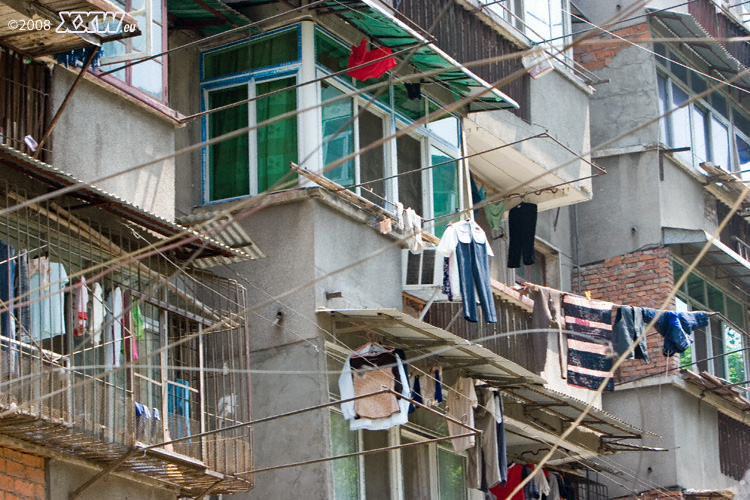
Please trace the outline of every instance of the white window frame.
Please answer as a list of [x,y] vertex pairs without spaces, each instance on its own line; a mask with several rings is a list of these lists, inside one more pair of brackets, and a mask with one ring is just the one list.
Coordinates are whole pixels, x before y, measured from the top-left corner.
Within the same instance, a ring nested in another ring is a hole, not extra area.
[[[154,44],[153,37],[153,12],[152,8],[154,0],[144,0],[144,6],[142,9],[126,12],[130,17],[145,16],[145,26],[137,26],[145,38],[146,44],[145,51],[132,51],[128,53],[110,57],[103,57],[101,60],[101,65],[107,65],[115,63],[125,62],[154,55],[162,50],[162,39],[158,44]],[[162,30],[166,29],[166,21],[162,15]],[[158,45],[159,51],[154,51],[155,45]],[[165,9],[162,2],[161,8],[163,13]],[[155,0],[165,2],[168,0]]]

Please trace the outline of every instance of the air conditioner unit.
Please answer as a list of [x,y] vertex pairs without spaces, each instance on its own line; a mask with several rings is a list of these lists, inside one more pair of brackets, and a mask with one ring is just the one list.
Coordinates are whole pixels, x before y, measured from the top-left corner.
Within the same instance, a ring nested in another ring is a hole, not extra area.
[[422,253],[418,254],[414,254],[407,250],[402,250],[402,258],[403,278],[402,282],[404,290],[413,290],[438,287],[442,286],[443,280],[443,267],[444,257],[437,254],[435,249],[424,249]]

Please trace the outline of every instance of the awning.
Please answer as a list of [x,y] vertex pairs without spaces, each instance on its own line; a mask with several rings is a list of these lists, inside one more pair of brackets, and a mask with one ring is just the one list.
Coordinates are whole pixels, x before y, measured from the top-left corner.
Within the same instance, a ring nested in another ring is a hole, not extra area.
[[13,168],[54,188],[59,188],[78,185],[79,189],[69,194],[92,206],[102,209],[126,220],[134,222],[146,229],[166,237],[170,237],[185,232],[185,238],[194,237],[198,239],[183,246],[187,255],[200,249],[200,259],[221,257],[237,261],[251,260],[266,256],[252,241],[247,242],[242,249],[233,248],[215,238],[204,235],[145,210],[117,196],[89,184],[63,171],[4,145],[0,145],[0,164]]
[[[167,5],[168,16],[172,25],[172,29],[190,29],[195,30],[205,35],[210,35],[223,32],[231,29],[251,24],[251,20],[219,0],[168,0]],[[248,34],[254,34],[261,33],[259,29],[255,28]]]
[[371,332],[381,335],[391,344],[418,353],[420,359],[428,359],[432,362],[439,363],[445,368],[459,368],[470,377],[490,381],[502,387],[523,384],[545,384],[544,379],[515,363],[500,356],[485,348],[442,329],[418,320],[407,314],[393,309],[339,310],[324,309],[317,312],[321,314],[330,314],[334,321],[334,334],[340,337],[356,335]]
[[[108,41],[139,35],[141,33],[135,20],[120,9],[106,0],[37,0],[32,2],[25,0],[6,0],[0,3],[0,44],[5,45],[22,54],[34,57],[39,57],[101,44]],[[130,30],[110,34],[74,33],[80,29],[77,19],[67,16],[67,24],[61,25],[60,12],[73,12],[112,13],[117,15],[116,19],[122,19],[122,27],[128,26]],[[41,22],[44,28],[45,22],[49,21],[49,29],[23,29],[24,26],[36,26],[32,21]]]
[[[492,123],[488,116],[486,127],[470,119],[464,119],[463,127],[466,137],[468,162],[471,173],[484,185],[506,195],[512,193],[523,194],[530,193],[527,198],[538,205],[540,211],[590,200],[590,179],[584,178],[602,169],[587,160],[576,159],[576,155],[547,133],[541,133],[527,125],[525,129],[503,123]],[[554,170],[566,162],[571,163],[564,168]],[[491,130],[487,127],[497,125]]]
[[696,230],[662,227],[664,246],[681,246],[684,254],[689,258],[698,254],[707,241],[711,241],[711,247],[697,268],[711,268],[711,275],[716,276],[716,279],[728,279],[737,281],[746,290],[750,289],[750,263],[736,252],[719,240],[712,240],[711,235],[703,230]]
[[[708,39],[706,44],[689,43],[690,48],[706,61],[726,79],[730,79],[746,68],[719,43],[710,41],[711,36],[697,21],[691,14],[660,10],[647,9],[653,18],[657,19],[673,33],[678,38],[704,38]],[[750,75],[746,75],[732,82],[736,85],[750,89]]]
[[[459,369],[462,374],[485,382],[502,390],[504,402],[509,455],[517,459],[537,460],[558,440],[559,436],[580,414],[587,403],[543,387],[544,379],[513,362],[479,345],[412,317],[405,313],[393,309],[349,310],[322,309],[317,312],[333,317],[333,333],[339,340],[353,348],[367,338],[367,334],[385,337],[384,342],[407,351],[407,362],[414,363],[440,364],[444,370]],[[557,465],[625,450],[640,449],[638,445],[622,442],[643,437],[644,432],[601,410],[594,408],[575,431],[562,444],[562,448],[554,455],[552,463]]]
[[[465,67],[431,42],[426,35],[421,33],[397,17],[395,12],[383,7],[380,3],[373,0],[336,0],[324,3],[321,7],[335,13],[359,29],[382,46],[389,47],[395,51],[422,44],[409,59],[410,63],[420,71],[446,70],[432,77],[452,90],[458,100],[490,88],[491,85]],[[466,106],[471,111],[480,111],[498,109],[519,108],[515,101],[500,91],[494,88]]]

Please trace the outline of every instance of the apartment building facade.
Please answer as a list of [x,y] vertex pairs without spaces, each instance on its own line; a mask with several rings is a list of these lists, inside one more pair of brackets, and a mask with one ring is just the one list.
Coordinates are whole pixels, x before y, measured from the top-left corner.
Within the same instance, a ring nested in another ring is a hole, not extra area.
[[[688,497],[699,491],[725,496],[738,488],[748,469],[747,442],[750,431],[747,421],[748,326],[747,233],[744,182],[747,178],[747,44],[731,38],[746,34],[746,6],[717,1],[697,1],[675,7],[667,2],[652,2],[633,13],[630,19],[576,49],[576,58],[608,84],[599,86],[591,101],[592,157],[609,172],[593,181],[593,200],[578,208],[580,260],[573,274],[573,290],[589,290],[594,297],[619,303],[658,308],[669,298],[665,308],[678,312],[705,310],[713,313],[707,326],[694,330],[692,345],[684,352],[667,358],[661,354],[663,341],[659,335],[648,336],[651,363],[627,362],[619,372],[616,390],[604,398],[604,408],[627,416],[630,421],[662,436],[644,439],[644,444],[667,448],[669,452],[615,457],[624,472],[609,488],[614,497],[652,491]],[[615,6],[596,2],[579,3],[586,20],[579,26],[589,29],[615,13]],[[708,249],[694,268],[690,267],[704,246]],[[635,4],[625,2],[616,7],[626,9]],[[676,297],[668,295],[677,284]]]

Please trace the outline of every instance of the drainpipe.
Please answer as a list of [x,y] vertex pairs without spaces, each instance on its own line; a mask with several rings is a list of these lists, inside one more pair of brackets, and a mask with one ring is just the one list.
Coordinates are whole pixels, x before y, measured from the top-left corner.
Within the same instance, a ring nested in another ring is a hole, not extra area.
[[574,218],[574,254],[575,264],[577,272],[577,293],[580,294],[582,293],[582,282],[580,272],[579,240],[579,224],[578,215],[577,204],[573,204]]

